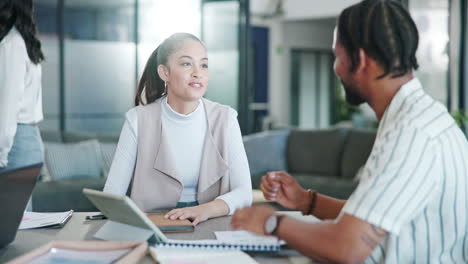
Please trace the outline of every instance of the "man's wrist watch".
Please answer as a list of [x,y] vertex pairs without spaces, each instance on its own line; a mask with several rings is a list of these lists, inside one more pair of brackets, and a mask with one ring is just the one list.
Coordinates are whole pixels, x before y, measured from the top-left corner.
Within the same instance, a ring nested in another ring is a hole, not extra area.
[[281,221],[284,216],[282,215],[277,215],[273,214],[266,219],[264,230],[265,228],[265,233],[269,235],[276,235],[277,230]]

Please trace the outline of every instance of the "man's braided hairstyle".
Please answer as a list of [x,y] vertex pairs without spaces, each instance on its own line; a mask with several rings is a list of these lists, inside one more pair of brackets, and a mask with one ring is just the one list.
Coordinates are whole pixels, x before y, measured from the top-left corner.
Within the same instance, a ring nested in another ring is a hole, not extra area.
[[366,0],[349,7],[342,11],[338,19],[338,42],[343,46],[351,60],[351,72],[355,71],[359,63],[359,50],[363,49],[367,55],[375,60],[383,67],[384,73],[377,78],[383,78],[390,74],[394,78],[400,77],[419,67],[416,57],[416,52],[419,40],[418,31],[414,22],[407,10],[398,1],[382,0]]

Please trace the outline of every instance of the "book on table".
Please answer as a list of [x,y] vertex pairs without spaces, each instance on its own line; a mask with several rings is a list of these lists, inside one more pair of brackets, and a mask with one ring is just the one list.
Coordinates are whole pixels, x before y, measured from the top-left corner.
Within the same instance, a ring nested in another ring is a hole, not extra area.
[[269,237],[265,237],[265,240],[255,240],[252,244],[244,241],[210,240],[176,240],[167,238],[156,224],[142,211],[137,206],[128,196],[112,194],[84,188],[83,192],[94,205],[109,219],[96,233],[94,237],[105,240],[117,240],[148,241],[151,245],[161,248],[167,247],[176,248],[194,248],[217,249],[224,249],[250,251],[279,251],[281,244],[276,238],[273,242]]
[[8,262],[9,264],[52,263],[116,263],[120,264],[127,263],[137,263],[147,254],[148,248],[148,242],[137,242],[83,241],[52,241],[18,257]]
[[164,233],[185,232],[192,232],[194,231],[194,227],[191,221],[186,219],[187,220],[175,220],[167,219],[162,215],[148,215],[148,218]]
[[180,263],[189,264],[187,263],[196,264],[218,264],[220,263],[225,264],[258,264],[255,260],[246,253],[239,250],[210,250],[194,248],[192,249],[166,248],[162,248],[150,247],[149,251],[151,256],[159,263]]

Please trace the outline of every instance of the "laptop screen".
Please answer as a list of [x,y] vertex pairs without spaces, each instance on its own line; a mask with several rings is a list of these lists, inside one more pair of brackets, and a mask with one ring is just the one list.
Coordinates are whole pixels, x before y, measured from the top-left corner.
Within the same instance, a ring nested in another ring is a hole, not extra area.
[[5,246],[14,240],[17,230],[22,218],[25,209],[34,187],[42,165],[41,163],[26,167],[0,172],[0,207],[2,211],[2,216],[0,219],[0,248]]

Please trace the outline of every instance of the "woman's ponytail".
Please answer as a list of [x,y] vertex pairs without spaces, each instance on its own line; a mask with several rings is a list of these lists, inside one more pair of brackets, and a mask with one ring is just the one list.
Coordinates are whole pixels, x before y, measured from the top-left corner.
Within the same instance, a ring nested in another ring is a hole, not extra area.
[[158,47],[151,55],[148,60],[146,65],[142,76],[139,82],[135,99],[135,106],[152,103],[163,96],[165,88],[164,82],[159,76],[157,72],[158,65],[158,51],[160,48]]

